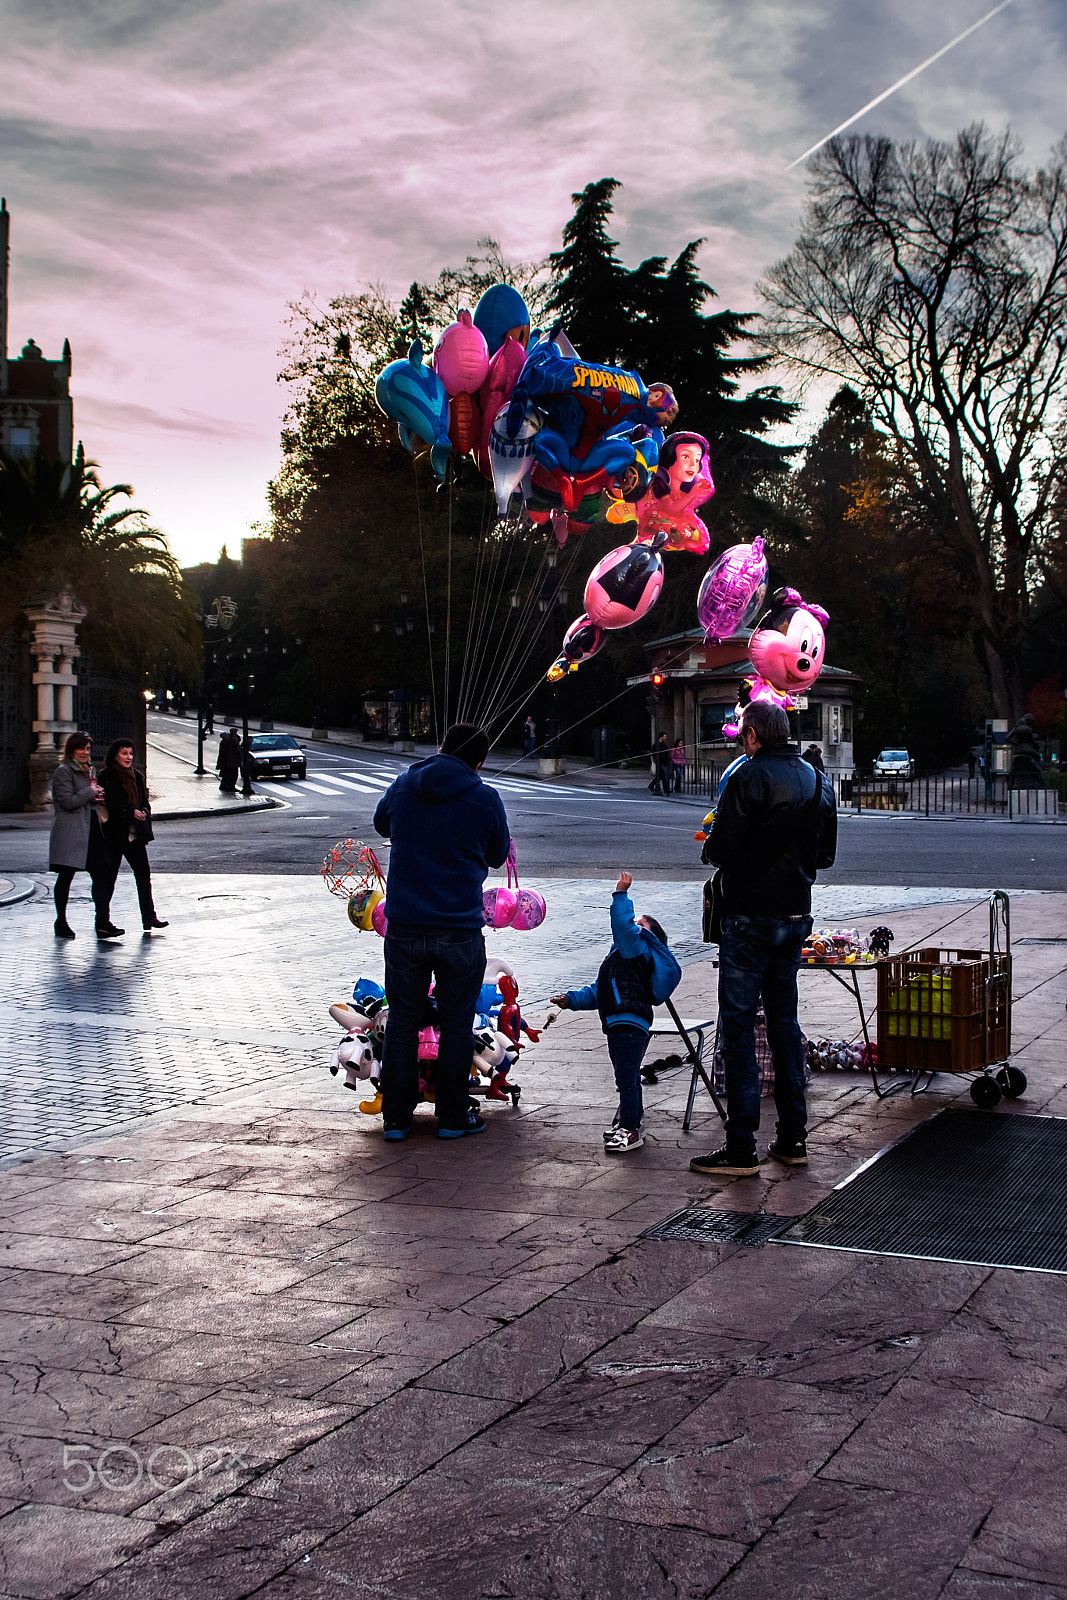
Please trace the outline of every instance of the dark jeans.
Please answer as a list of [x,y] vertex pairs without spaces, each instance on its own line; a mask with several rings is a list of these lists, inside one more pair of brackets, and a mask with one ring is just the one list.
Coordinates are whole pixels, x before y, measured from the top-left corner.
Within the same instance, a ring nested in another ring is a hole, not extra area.
[[484,935],[480,929],[395,931],[391,925],[385,937],[385,984],[388,1001],[381,1080],[383,1117],[388,1121],[408,1123],[419,1099],[418,1040],[431,979],[435,980],[439,1048],[434,1070],[436,1115],[440,1126],[455,1128],[464,1126],[469,1108],[469,1084],[473,1055],[472,1037],[476,1004],[485,973]]
[[727,914],[719,950],[719,1024],[727,1091],[727,1147],[732,1157],[747,1158],[755,1153],[755,1134],[760,1122],[760,1088],[754,1034],[756,1013],[762,996],[775,1077],[774,1093],[779,1137],[786,1141],[806,1138],[806,1107],[804,1089],[804,1056],[797,1014],[797,975],[802,947],[812,928],[811,917],[785,919]]
[[150,869],[145,842],[134,839],[123,844],[117,856],[112,853],[110,885],[108,895],[109,907],[123,857],[127,860],[133,872],[137,891],[141,920],[144,927],[149,927],[155,918]]
[[621,1025],[607,1029],[607,1044],[619,1094],[619,1120],[622,1127],[637,1131],[643,1119],[643,1108],[640,1069],[650,1036],[643,1030],[631,1025]]

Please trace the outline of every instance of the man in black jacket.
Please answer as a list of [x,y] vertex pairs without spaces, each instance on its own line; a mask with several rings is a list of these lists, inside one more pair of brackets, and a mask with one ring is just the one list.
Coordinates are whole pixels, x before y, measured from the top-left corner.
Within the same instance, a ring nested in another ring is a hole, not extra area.
[[692,1170],[709,1175],[752,1176],[758,1172],[755,1138],[760,1119],[760,1089],[754,1034],[756,1013],[762,993],[768,1041],[774,1064],[777,1132],[768,1154],[788,1165],[806,1165],[806,1113],[802,1038],[797,1017],[797,979],[801,949],[811,930],[811,888],[817,869],[832,866],[836,851],[836,802],[828,780],[789,748],[789,721],[782,708],[753,702],[742,713],[740,738],[747,761],[730,778],[716,808],[714,824],[703,850],[704,860],[721,866],[724,916],[719,956],[719,1025],[727,1089],[726,1146],[690,1161]]

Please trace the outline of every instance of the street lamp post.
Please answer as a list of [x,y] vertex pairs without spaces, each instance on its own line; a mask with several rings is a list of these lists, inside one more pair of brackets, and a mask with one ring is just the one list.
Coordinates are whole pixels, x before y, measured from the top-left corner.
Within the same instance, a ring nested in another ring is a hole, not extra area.
[[[237,616],[237,607],[229,595],[214,598],[210,612],[197,614],[197,619],[204,630],[220,629],[223,635],[228,634]],[[207,775],[203,760],[205,724],[204,686],[203,681],[198,699],[197,720],[198,724],[197,741],[198,756],[194,775],[201,776]],[[208,648],[208,640],[205,632],[202,636],[202,677],[206,675],[206,652]]]
[[250,672],[246,677],[243,701],[242,736],[242,795],[247,797],[254,795],[251,779],[251,770],[252,764],[249,746],[249,703],[254,686],[254,677]]

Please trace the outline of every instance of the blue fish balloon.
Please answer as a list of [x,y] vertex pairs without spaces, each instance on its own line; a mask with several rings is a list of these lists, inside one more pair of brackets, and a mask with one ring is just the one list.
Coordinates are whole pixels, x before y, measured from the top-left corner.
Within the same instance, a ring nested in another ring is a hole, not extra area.
[[392,362],[382,372],[375,382],[375,399],[384,413],[398,423],[401,443],[410,452],[414,453],[416,439],[423,439],[430,447],[431,466],[439,481],[444,482],[451,446],[449,435],[450,412],[448,395],[435,370],[424,363],[422,342],[417,339],[410,346],[407,358]]

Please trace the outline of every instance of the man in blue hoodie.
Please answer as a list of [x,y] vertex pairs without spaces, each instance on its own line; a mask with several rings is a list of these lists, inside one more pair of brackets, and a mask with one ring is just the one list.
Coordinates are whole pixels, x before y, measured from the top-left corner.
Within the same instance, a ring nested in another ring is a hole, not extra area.
[[386,893],[385,984],[388,1003],[381,1082],[385,1140],[406,1139],[419,1098],[418,1037],[433,979],[440,1037],[435,1072],[435,1103],[439,1137],[454,1138],[483,1131],[486,1123],[470,1107],[469,1092],[474,1014],[485,969],[483,886],[488,869],[505,863],[511,839],[508,821],[500,795],[477,776],[490,750],[486,734],[474,725],[458,723],[448,729],[437,756],[410,766],[384,793],[373,816],[375,830],[392,842]]

